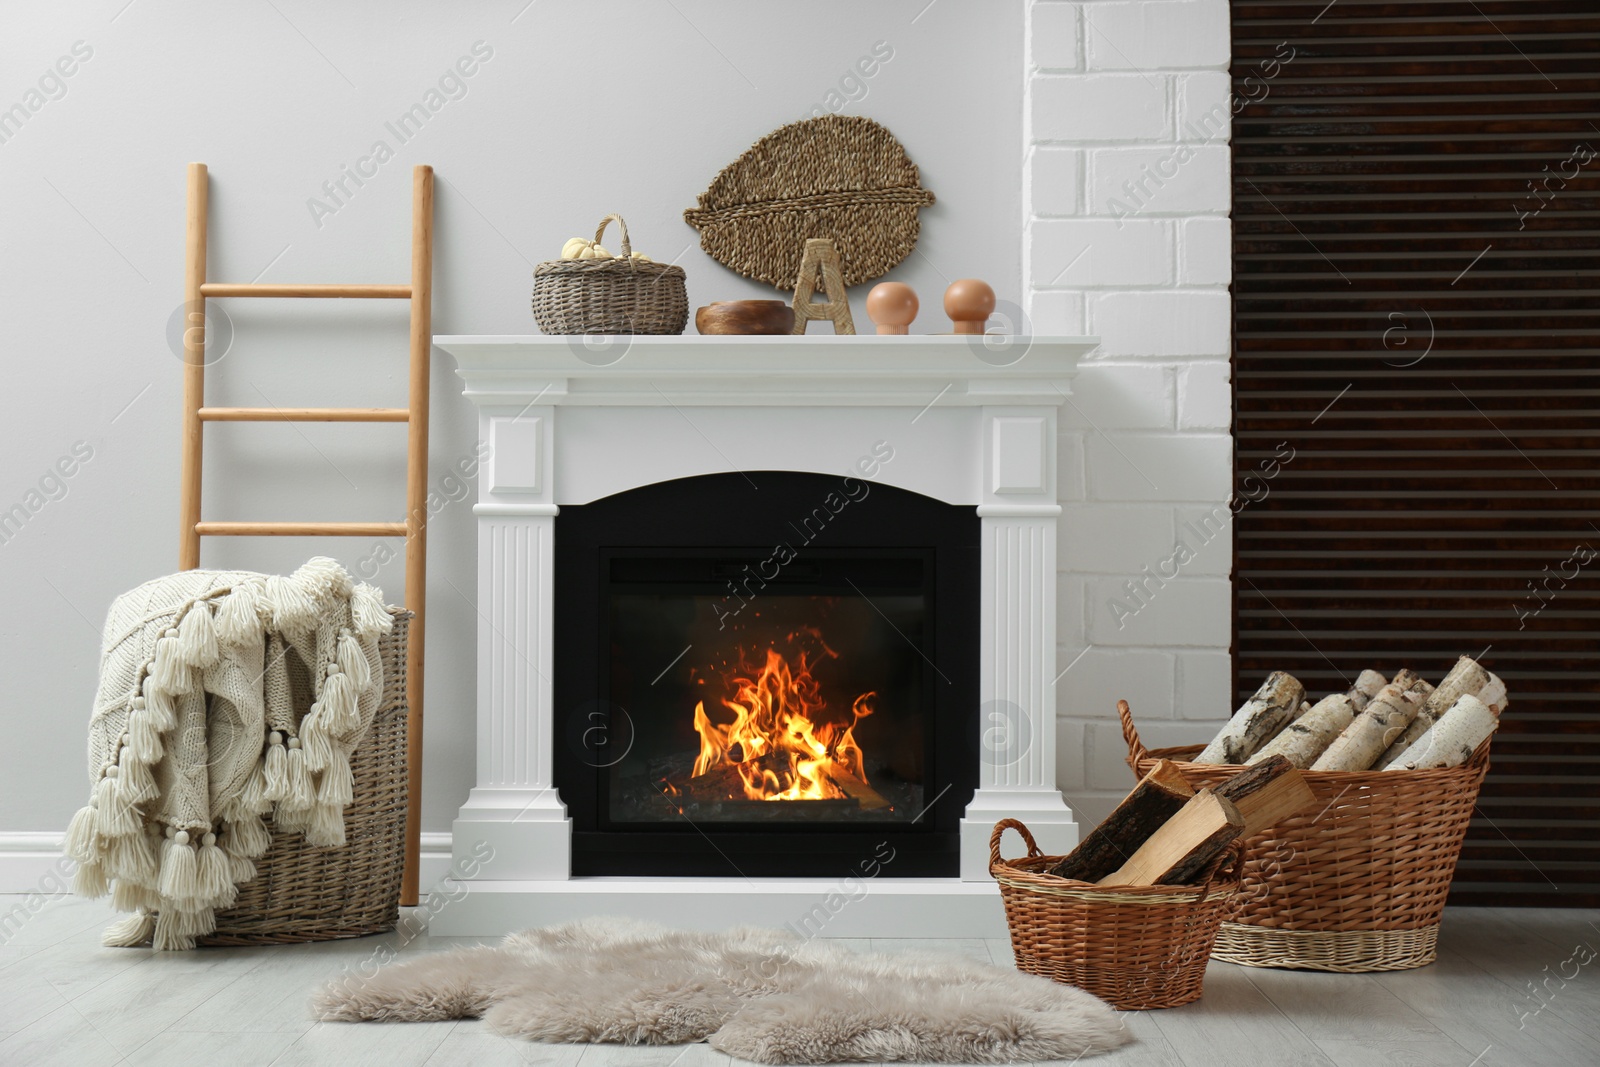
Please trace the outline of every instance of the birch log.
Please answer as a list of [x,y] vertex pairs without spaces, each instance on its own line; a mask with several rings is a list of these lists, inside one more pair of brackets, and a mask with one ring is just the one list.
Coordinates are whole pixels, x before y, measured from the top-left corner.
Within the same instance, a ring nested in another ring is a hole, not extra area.
[[1475,695],[1487,685],[1489,675],[1474,659],[1463,655],[1441,682],[1420,706],[1415,717],[1402,734],[1377,760],[1375,766],[1386,768],[1414,745],[1462,695]]
[[1259,689],[1237,712],[1211,743],[1193,761],[1197,763],[1212,764],[1241,764],[1288,723],[1300,708],[1305,696],[1303,684],[1285,672],[1273,672]]
[[1310,766],[1322,753],[1354,720],[1358,710],[1349,694],[1334,694],[1322,699],[1308,712],[1289,724],[1265,745],[1247,759],[1247,764],[1255,765],[1274,756],[1284,756],[1294,767],[1303,769]]
[[1276,755],[1284,755],[1295,768],[1304,769],[1310,766],[1335,738],[1346,729],[1367,704],[1388,683],[1382,674],[1370,669],[1362,671],[1356,682],[1347,693],[1329,695],[1291,722],[1246,761],[1253,765]]
[[1488,676],[1488,681],[1479,692],[1475,694],[1478,700],[1486,705],[1497,717],[1510,705],[1505,685],[1499,677],[1491,672]]
[[1404,756],[1383,768],[1387,770],[1404,770],[1455,767],[1467,762],[1480,744],[1496,730],[1498,720],[1493,710],[1474,696],[1464,695],[1453,704]]
[[1388,684],[1388,680],[1376,670],[1367,669],[1362,671],[1348,693],[1358,713]]
[[1370,769],[1383,751],[1402,733],[1415,716],[1424,698],[1410,690],[1411,680],[1403,677],[1410,672],[1402,671],[1396,681],[1385,687],[1315,761],[1310,769],[1316,771],[1362,771]]

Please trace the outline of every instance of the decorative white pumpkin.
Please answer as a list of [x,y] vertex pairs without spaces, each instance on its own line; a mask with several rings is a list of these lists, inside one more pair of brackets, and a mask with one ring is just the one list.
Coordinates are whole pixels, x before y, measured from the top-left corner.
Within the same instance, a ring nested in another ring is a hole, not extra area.
[[[595,241],[578,237],[574,237],[565,242],[560,258],[566,260],[606,259],[622,258],[614,255]],[[653,261],[650,257],[638,252],[633,252],[631,258],[636,261],[648,263]]]

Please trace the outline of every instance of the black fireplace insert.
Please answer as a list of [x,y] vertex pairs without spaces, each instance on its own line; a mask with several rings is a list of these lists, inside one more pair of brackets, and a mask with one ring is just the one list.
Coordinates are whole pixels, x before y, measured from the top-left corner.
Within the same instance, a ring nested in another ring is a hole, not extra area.
[[834,876],[876,856],[885,876],[949,876],[959,871],[957,822],[976,785],[978,521],[975,511],[867,480],[797,472],[765,471],[698,477],[651,485],[580,506],[564,506],[557,519],[555,553],[555,782],[574,820],[572,868],[574,875]]

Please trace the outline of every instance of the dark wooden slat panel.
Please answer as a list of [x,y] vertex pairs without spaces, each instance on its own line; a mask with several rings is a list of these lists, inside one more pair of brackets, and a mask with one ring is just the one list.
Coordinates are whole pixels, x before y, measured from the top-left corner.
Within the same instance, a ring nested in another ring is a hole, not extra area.
[[[1600,905],[1600,212],[1600,6],[1589,0],[1339,0],[1233,0],[1234,88],[1246,102],[1233,118],[1236,504],[1208,520],[1217,530],[1230,523],[1235,559],[1235,682],[1241,701],[1270,669],[1290,669],[1316,693],[1343,688],[1360,668],[1410,666],[1437,680],[1460,653],[1481,655],[1513,692],[1458,873],[1453,902]],[[1276,476],[1262,483],[1261,464],[1280,461]],[[1580,546],[1594,557],[1576,566]]]

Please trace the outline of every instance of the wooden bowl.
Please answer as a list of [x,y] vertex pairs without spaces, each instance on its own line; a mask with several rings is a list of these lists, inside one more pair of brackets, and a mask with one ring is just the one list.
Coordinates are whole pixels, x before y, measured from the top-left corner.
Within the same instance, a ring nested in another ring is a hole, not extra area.
[[788,335],[793,331],[794,315],[792,307],[782,300],[740,300],[736,301],[715,302],[697,309],[695,323],[698,333],[705,335]]

